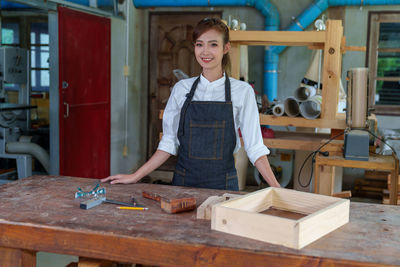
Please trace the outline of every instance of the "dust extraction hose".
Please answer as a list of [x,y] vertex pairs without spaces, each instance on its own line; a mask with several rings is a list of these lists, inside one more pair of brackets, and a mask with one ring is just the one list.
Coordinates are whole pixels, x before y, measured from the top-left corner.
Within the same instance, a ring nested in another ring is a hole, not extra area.
[[6,144],[6,152],[10,153],[21,154],[29,154],[36,158],[42,165],[45,169],[48,174],[49,172],[49,154],[40,146],[34,143],[26,142],[10,142]]

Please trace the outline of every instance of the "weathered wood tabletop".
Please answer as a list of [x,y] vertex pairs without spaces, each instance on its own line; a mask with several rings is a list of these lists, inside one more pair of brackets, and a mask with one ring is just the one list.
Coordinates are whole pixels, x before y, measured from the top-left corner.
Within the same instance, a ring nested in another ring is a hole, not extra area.
[[9,266],[12,257],[8,256],[12,252],[21,251],[22,254],[15,253],[12,255],[27,255],[34,258],[34,251],[43,251],[124,262],[131,262],[164,266],[204,266],[208,265],[221,266],[321,266],[333,264],[355,266],[400,265],[400,206],[355,203],[351,203],[350,222],[344,226],[300,250],[296,250],[210,230],[210,221],[196,220],[196,211],[177,214],[167,214],[160,209],[158,202],[140,197],[143,190],[171,196],[188,193],[196,197],[199,206],[209,195],[222,195],[224,191],[145,184],[117,185],[101,184],[107,191],[107,198],[128,203],[133,195],[139,203],[149,207],[149,211],[119,210],[113,204],[104,204],[88,210],[79,209],[79,202],[73,198],[77,188],[88,189],[95,184],[95,180],[69,177],[36,176],[14,182],[0,187],[0,266]]

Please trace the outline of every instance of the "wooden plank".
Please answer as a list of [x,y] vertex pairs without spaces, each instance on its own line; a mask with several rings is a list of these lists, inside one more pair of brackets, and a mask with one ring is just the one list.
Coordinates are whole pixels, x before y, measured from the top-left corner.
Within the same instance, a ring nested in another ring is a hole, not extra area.
[[395,162],[391,156],[379,155],[370,155],[369,160],[365,161],[346,160],[342,156],[336,155],[338,156],[332,156],[326,157],[316,156],[319,165],[338,166],[346,167],[351,168],[359,168],[377,170],[392,170],[395,166]]
[[[323,80],[322,82],[323,86],[322,95],[321,118],[329,120],[334,120],[336,117],[339,91],[341,75],[341,63],[342,57],[340,49],[343,33],[343,28],[340,20],[327,20],[326,40],[324,50]],[[328,128],[343,129],[340,127],[336,127],[332,126]]]
[[352,196],[351,191],[347,190],[348,191],[344,191],[333,193],[332,195],[333,197],[344,198],[350,198]]
[[301,32],[297,31],[230,31],[230,43],[238,43],[243,45],[247,45],[256,43],[260,43],[260,45],[282,45],[301,46],[312,45],[318,43],[324,43],[326,38],[326,33],[323,31],[305,31]]
[[397,205],[397,197],[399,190],[398,192],[399,174],[399,160],[395,154],[393,154],[394,166],[393,170],[391,172],[391,177],[390,194],[390,204],[393,205]]
[[197,206],[196,219],[212,220],[211,219],[212,206],[218,203],[240,196],[241,195],[236,194],[232,194],[226,193],[221,196],[211,196],[204,201],[198,208]]
[[323,209],[304,218],[300,219],[298,224],[299,238],[299,242],[298,246],[301,248],[344,225],[348,223],[349,221],[350,201],[342,199]]
[[320,171],[318,177],[319,183],[318,181],[318,186],[316,189],[316,193],[324,195],[330,196],[333,194],[334,190],[334,185],[335,169],[337,169],[333,166],[320,166]]
[[230,52],[229,52],[231,64],[230,65],[230,76],[236,79],[239,79],[240,77],[240,45],[231,43],[231,47]]
[[293,117],[295,118],[284,116],[279,117],[272,115],[260,114],[260,125],[268,125],[291,126],[301,127],[320,128],[327,128],[344,129],[347,127],[344,117],[343,119],[337,118],[330,119],[322,118],[311,120],[305,118],[299,117]]
[[1,247],[0,248],[0,267],[19,267],[32,266],[32,267],[36,266],[36,252],[20,249]]
[[[280,188],[269,188],[260,190],[238,198],[214,205],[212,211],[211,228],[215,230],[293,248],[300,249],[330,232],[345,224],[349,221],[349,200],[346,200]],[[296,220],[259,213],[267,209],[271,206],[271,197],[272,199],[272,207],[283,210],[309,215]]]

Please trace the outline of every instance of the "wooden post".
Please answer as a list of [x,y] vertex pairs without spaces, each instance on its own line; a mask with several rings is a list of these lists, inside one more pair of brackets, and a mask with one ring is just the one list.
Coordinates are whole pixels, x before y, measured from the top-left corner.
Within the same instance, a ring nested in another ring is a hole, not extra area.
[[230,52],[229,52],[231,64],[231,72],[230,76],[236,79],[239,79],[240,73],[240,45],[238,44],[233,44],[232,42],[231,47]]
[[326,41],[324,47],[324,57],[322,89],[322,103],[321,118],[334,120],[336,117],[339,91],[341,75],[341,62],[342,58],[341,51],[341,45],[343,34],[343,28],[340,20],[328,20],[327,23],[326,37]]
[[390,202],[388,202],[392,205],[397,205],[398,194],[398,190],[399,168],[399,160],[395,154],[393,154],[394,160],[394,168],[391,172],[391,177],[390,196]]
[[0,267],[21,267],[28,266],[32,267],[36,266],[36,252],[20,249],[16,249],[10,248],[0,247]]

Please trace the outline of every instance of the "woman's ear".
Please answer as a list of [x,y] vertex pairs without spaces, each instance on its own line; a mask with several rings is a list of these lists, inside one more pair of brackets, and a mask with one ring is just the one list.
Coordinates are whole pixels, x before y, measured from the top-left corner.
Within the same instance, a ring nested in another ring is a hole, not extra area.
[[224,49],[223,53],[226,54],[230,51],[231,45],[229,41],[228,43],[224,45]]

